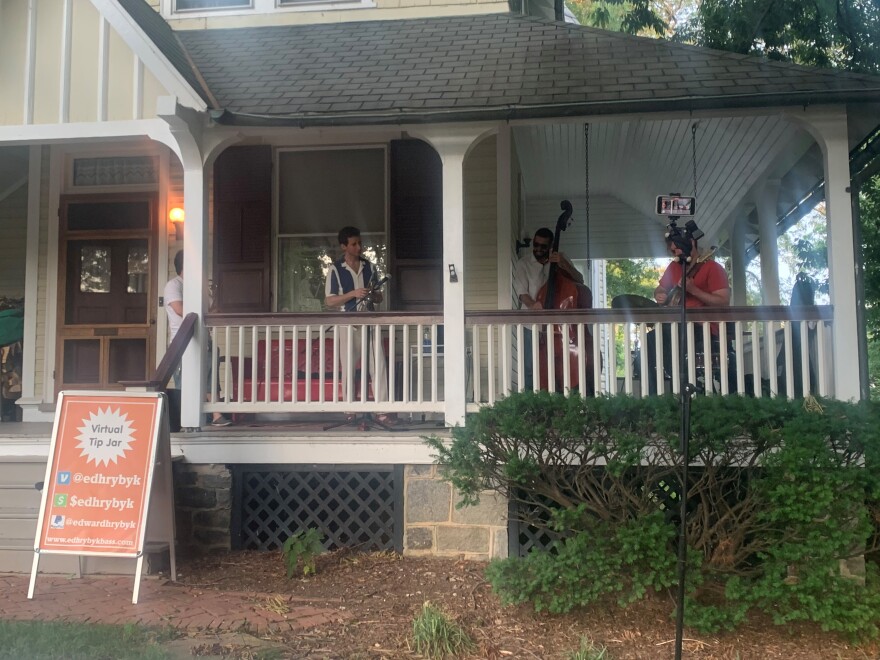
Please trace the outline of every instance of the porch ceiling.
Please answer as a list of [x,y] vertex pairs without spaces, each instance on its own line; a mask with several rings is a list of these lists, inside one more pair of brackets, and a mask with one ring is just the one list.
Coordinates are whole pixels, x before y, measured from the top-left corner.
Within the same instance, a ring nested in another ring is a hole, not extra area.
[[[606,258],[665,256],[665,247],[662,237],[667,220],[655,215],[655,196],[674,192],[690,196],[694,190],[691,127],[695,122],[685,119],[641,120],[590,123],[590,229],[588,238],[584,216],[585,164],[584,125],[579,123],[537,125],[513,128],[514,139],[522,170],[527,209],[526,234],[543,225],[554,226],[560,199],[570,199],[575,206],[575,230],[566,237],[566,251],[573,255]],[[702,119],[696,122],[697,213],[694,219],[706,235],[703,244],[725,244],[734,218],[751,214],[756,188],[770,178],[784,181],[778,210],[781,215],[824,175],[817,147],[810,136],[794,124],[775,116]]]

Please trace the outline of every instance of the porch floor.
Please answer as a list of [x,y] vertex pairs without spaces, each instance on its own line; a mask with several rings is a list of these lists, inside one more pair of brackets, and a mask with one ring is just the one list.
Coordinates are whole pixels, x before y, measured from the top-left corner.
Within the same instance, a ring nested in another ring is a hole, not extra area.
[[[346,423],[345,415],[333,414],[280,420],[273,419],[243,420],[226,427],[205,426],[200,431],[172,433],[171,438],[171,456],[194,463],[248,464],[424,464],[433,462],[432,452],[423,439],[428,436],[451,437],[451,431],[439,420],[422,420],[421,416],[402,415],[395,426],[362,428],[358,423]],[[53,425],[45,422],[0,423],[0,461],[29,460],[44,460],[48,455]]]

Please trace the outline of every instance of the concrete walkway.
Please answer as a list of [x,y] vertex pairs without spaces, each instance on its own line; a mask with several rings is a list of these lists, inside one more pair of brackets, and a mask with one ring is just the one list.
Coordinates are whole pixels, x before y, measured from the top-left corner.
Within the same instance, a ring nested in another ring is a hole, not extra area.
[[229,632],[243,630],[256,634],[289,632],[347,619],[350,615],[342,608],[341,599],[329,599],[319,602],[283,595],[247,592],[224,592],[181,585],[163,578],[145,577],[142,581],[137,605],[132,604],[133,576],[90,576],[79,579],[52,575],[41,575],[37,578],[34,599],[27,600],[28,576],[17,574],[0,574],[0,620],[60,620],[64,621],[113,624],[136,623],[147,626],[169,626],[188,631]]

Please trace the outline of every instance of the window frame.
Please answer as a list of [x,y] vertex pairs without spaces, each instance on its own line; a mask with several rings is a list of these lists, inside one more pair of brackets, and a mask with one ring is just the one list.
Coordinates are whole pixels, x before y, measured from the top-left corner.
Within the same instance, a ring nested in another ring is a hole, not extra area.
[[168,19],[181,19],[212,17],[230,17],[253,16],[269,14],[279,15],[310,11],[338,10],[372,8],[377,6],[376,0],[241,0],[242,5],[234,7],[225,7],[182,9],[177,8],[178,0],[161,0],[161,15]]
[[[390,148],[387,142],[373,143],[304,146],[281,146],[273,148],[273,158],[271,252],[272,271],[271,275],[272,297],[272,310],[277,313],[281,298],[280,245],[281,241],[335,236],[344,223],[334,228],[332,232],[308,234],[297,232],[280,233],[281,197],[280,189],[281,167],[281,154],[292,152],[346,151],[366,149],[371,150],[381,150],[383,154],[384,168],[383,176],[384,184],[384,208],[383,229],[381,233],[360,228],[363,236],[376,237],[382,236],[387,247],[390,233]],[[391,266],[389,261],[391,257],[390,252],[386,256],[386,265],[390,271]],[[388,305],[389,298],[387,294],[385,305]]]

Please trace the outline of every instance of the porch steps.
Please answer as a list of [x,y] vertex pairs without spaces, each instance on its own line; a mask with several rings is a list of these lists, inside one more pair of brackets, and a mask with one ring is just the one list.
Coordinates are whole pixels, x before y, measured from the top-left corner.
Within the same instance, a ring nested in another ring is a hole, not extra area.
[[[45,478],[46,458],[8,460],[0,461],[0,572],[27,573],[31,572],[34,555],[34,546],[41,495],[34,485]],[[106,574],[133,575],[136,567],[135,559],[111,557],[83,557],[82,562],[83,574]],[[46,554],[40,558],[40,573],[76,574],[79,557],[72,555]],[[163,553],[156,549],[148,548],[144,572],[150,572],[150,568],[160,569],[167,564],[167,550]]]

